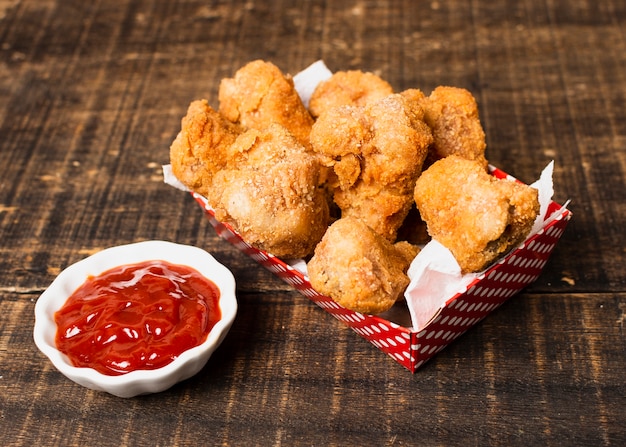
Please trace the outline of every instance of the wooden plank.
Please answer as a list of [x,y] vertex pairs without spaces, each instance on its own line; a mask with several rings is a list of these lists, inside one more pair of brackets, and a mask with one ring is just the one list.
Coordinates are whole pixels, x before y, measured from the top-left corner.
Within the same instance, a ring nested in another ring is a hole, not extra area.
[[203,439],[236,446],[255,438],[262,445],[284,443],[299,445],[373,443],[380,446],[392,441],[409,444],[419,435],[428,444],[443,436],[450,439],[466,438],[470,444],[484,445],[498,442],[595,445],[624,438],[623,392],[623,355],[626,350],[623,328],[626,305],[625,294],[581,295],[522,295],[510,301],[413,375],[299,295],[292,293],[240,294],[240,313],[227,339],[200,374],[161,394],[126,400],[82,388],[60,375],[33,345],[30,326],[22,323],[32,318],[35,295],[2,292],[0,315],[0,345],[2,417],[13,422],[0,425],[2,439],[16,439],[15,445],[31,445],[55,438],[59,445],[82,445],[93,442],[104,445],[153,445],[155,440],[167,445],[187,445]]
[[[626,97],[626,3],[614,1],[436,2],[278,2],[122,0],[118,1],[26,0],[0,2],[0,438],[12,445],[415,445],[621,445],[626,443],[626,391],[623,374],[626,364],[624,269],[626,262],[625,240]],[[554,159],[556,200],[572,200],[573,219],[539,280],[486,319],[413,375],[216,236],[191,196],[162,184],[160,170],[189,101],[204,97],[216,106],[219,81],[256,57],[270,60],[291,74],[322,57],[333,70],[362,69],[377,72],[399,90],[416,87],[427,93],[439,84],[468,87],[479,102],[490,162],[524,181],[532,182],[549,161]],[[205,247],[234,271],[242,308],[229,337],[200,374],[164,393],[125,401],[87,390],[62,377],[35,348],[32,338],[33,309],[38,296],[64,267],[104,247],[148,239],[163,239]]]

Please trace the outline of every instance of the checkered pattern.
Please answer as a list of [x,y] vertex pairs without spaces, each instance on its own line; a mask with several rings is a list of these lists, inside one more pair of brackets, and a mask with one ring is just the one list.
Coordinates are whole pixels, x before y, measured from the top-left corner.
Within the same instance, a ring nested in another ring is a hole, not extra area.
[[[553,202],[549,206],[548,215],[558,212],[556,219],[549,222],[542,230],[488,269],[469,285],[466,290],[451,297],[437,315],[420,332],[401,326],[377,316],[363,314],[346,309],[328,297],[320,294],[313,289],[307,277],[277,257],[253,247],[242,239],[229,225],[219,222],[203,197],[194,192],[193,196],[206,213],[210,222],[219,235],[296,289],[327,312],[348,326],[413,373],[428,360],[522,289],[537,279],[571,217],[570,211]],[[499,178],[512,178],[505,173],[491,167],[491,174]]]

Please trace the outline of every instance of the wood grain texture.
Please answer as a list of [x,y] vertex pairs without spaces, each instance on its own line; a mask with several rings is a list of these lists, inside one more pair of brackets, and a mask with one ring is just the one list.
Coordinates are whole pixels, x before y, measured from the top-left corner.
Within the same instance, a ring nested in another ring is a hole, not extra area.
[[[306,1],[92,0],[0,0],[0,436],[9,446],[302,445],[448,446],[459,445],[617,446],[626,444],[626,281],[625,192],[626,149],[626,3],[613,0],[448,1]],[[439,84],[469,88],[477,98],[488,144],[489,161],[525,182],[533,181],[550,160],[555,160],[556,200],[570,200],[574,217],[540,279],[412,374],[216,236],[191,196],[163,185],[160,166],[168,161],[168,149],[190,100],[204,98],[215,105],[219,80],[255,58],[270,60],[291,74],[322,58],[332,70],[359,69],[377,72],[399,90],[415,86],[427,93]],[[228,337],[200,374],[161,394],[123,400],[85,389],[60,376],[31,340],[36,299],[64,267],[102,248],[148,239],[162,239],[202,246],[231,268],[236,277],[241,310]]]

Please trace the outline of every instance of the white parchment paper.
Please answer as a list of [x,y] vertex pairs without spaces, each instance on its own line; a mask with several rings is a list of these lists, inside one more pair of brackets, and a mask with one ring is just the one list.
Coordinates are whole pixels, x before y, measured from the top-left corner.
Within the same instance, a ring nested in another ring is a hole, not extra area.
[[[408,275],[411,281],[404,294],[411,317],[413,329],[420,331],[438,312],[445,305],[446,301],[457,293],[465,291],[470,283],[483,272],[461,274],[461,268],[451,252],[445,247],[435,240],[431,240],[421,251],[413,261],[408,271]],[[543,171],[539,179],[531,185],[539,191],[540,212],[527,239],[533,236],[547,224],[546,219],[551,220],[556,216],[546,216],[547,211],[553,195],[553,183],[552,178],[554,162],[550,162]]]

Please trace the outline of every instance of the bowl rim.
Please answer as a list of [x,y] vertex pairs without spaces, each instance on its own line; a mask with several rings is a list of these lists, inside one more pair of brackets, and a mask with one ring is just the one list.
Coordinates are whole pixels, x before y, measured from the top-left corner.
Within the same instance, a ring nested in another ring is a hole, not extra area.
[[[65,268],[39,297],[35,305],[35,320],[33,335],[36,346],[53,364],[62,373],[76,382],[92,388],[111,392],[115,394],[127,394],[118,388],[134,386],[145,383],[149,390],[149,382],[159,382],[173,377],[183,368],[197,362],[201,363],[192,374],[178,374],[177,379],[166,388],[197,373],[204,365],[212,353],[220,344],[234,321],[237,311],[236,286],[234,277],[231,271],[217,260],[208,252],[198,247],[159,240],[150,240],[105,248]],[[171,362],[159,368],[138,370],[119,375],[107,375],[88,367],[77,367],[71,364],[68,357],[58,350],[54,341],[57,329],[53,314],[64,305],[68,297],[91,275],[97,275],[117,266],[133,264],[151,260],[158,260],[174,264],[185,265],[194,269],[217,285],[220,291],[219,305],[221,317],[211,330],[204,342],[183,352]],[[145,389],[133,394],[146,393]]]

